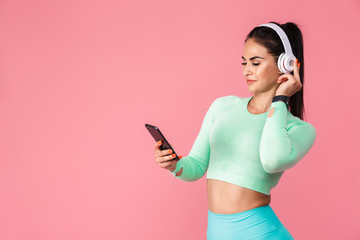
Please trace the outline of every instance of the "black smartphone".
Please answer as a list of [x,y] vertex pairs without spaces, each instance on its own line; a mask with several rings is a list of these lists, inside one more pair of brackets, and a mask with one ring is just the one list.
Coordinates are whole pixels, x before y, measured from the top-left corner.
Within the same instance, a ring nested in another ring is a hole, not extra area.
[[148,130],[149,132],[155,140],[157,142],[161,140],[162,141],[162,145],[160,145],[160,149],[162,150],[171,149],[173,153],[175,153],[176,155],[176,157],[168,161],[171,161],[176,160],[176,161],[180,160],[178,156],[170,144],[163,135],[158,127],[149,124],[145,124],[145,126]]

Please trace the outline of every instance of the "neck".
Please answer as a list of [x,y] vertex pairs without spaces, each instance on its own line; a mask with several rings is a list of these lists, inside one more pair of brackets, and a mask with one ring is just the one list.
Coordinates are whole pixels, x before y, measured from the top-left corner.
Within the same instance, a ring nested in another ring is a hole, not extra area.
[[250,101],[248,106],[256,112],[262,113],[267,112],[269,111],[271,106],[273,97],[275,96],[275,92],[270,92],[265,93],[255,93],[253,97]]

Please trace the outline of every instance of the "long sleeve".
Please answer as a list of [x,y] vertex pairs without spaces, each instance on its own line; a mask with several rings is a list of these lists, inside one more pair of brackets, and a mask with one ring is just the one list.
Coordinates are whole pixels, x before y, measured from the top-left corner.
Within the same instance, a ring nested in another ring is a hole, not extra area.
[[265,171],[269,173],[274,173],[283,171],[292,167],[304,157],[311,148],[315,141],[316,137],[316,130],[311,124],[304,121],[293,123],[288,129],[287,116],[287,111],[286,104],[280,100],[276,102],[273,102],[270,109],[275,108],[275,111],[271,117],[267,117],[263,130],[260,142],[260,157],[261,163]]
[[[207,170],[209,162],[210,155],[210,151],[209,134],[213,121],[214,113],[219,98],[212,103],[205,116],[203,120],[201,128],[196,139],[188,156],[184,157],[178,161],[176,169],[172,172],[170,171],[175,177],[184,181],[190,182],[195,181],[199,179],[204,175]],[[180,176],[176,176],[176,173],[183,167],[183,171]]]

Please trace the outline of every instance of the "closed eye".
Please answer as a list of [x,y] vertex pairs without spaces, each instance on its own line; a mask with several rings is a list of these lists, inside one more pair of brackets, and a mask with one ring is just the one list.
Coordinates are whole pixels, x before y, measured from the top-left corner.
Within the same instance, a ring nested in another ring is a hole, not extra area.
[[[252,63],[252,65],[257,66],[261,63]],[[245,63],[240,63],[244,66],[247,64]]]

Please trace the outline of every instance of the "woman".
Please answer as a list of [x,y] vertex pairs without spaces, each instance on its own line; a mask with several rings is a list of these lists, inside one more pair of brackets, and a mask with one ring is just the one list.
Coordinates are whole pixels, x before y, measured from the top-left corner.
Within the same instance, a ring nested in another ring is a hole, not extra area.
[[[263,239],[294,239],[278,218],[270,206],[271,195],[270,190],[276,186],[284,171],[292,167],[303,158],[311,148],[316,138],[315,128],[309,123],[302,120],[304,108],[303,103],[304,65],[302,33],[296,24],[290,22],[281,25],[275,22],[271,22],[273,27],[265,26],[257,26],[248,35],[245,41],[243,56],[243,73],[249,91],[254,95],[250,97],[240,97],[231,95],[218,98],[212,103],[205,116],[199,133],[188,156],[183,158],[178,161],[172,160],[175,156],[168,150],[160,150],[161,141],[155,144],[155,160],[162,167],[170,171],[175,177],[185,181],[194,181],[201,178],[207,171],[208,209],[208,223],[207,234],[208,240]],[[279,57],[286,49],[296,56],[296,61],[291,61],[291,67],[279,63]],[[287,48],[283,37],[279,38],[281,30],[290,43]],[[275,30],[276,25],[281,29]]]

